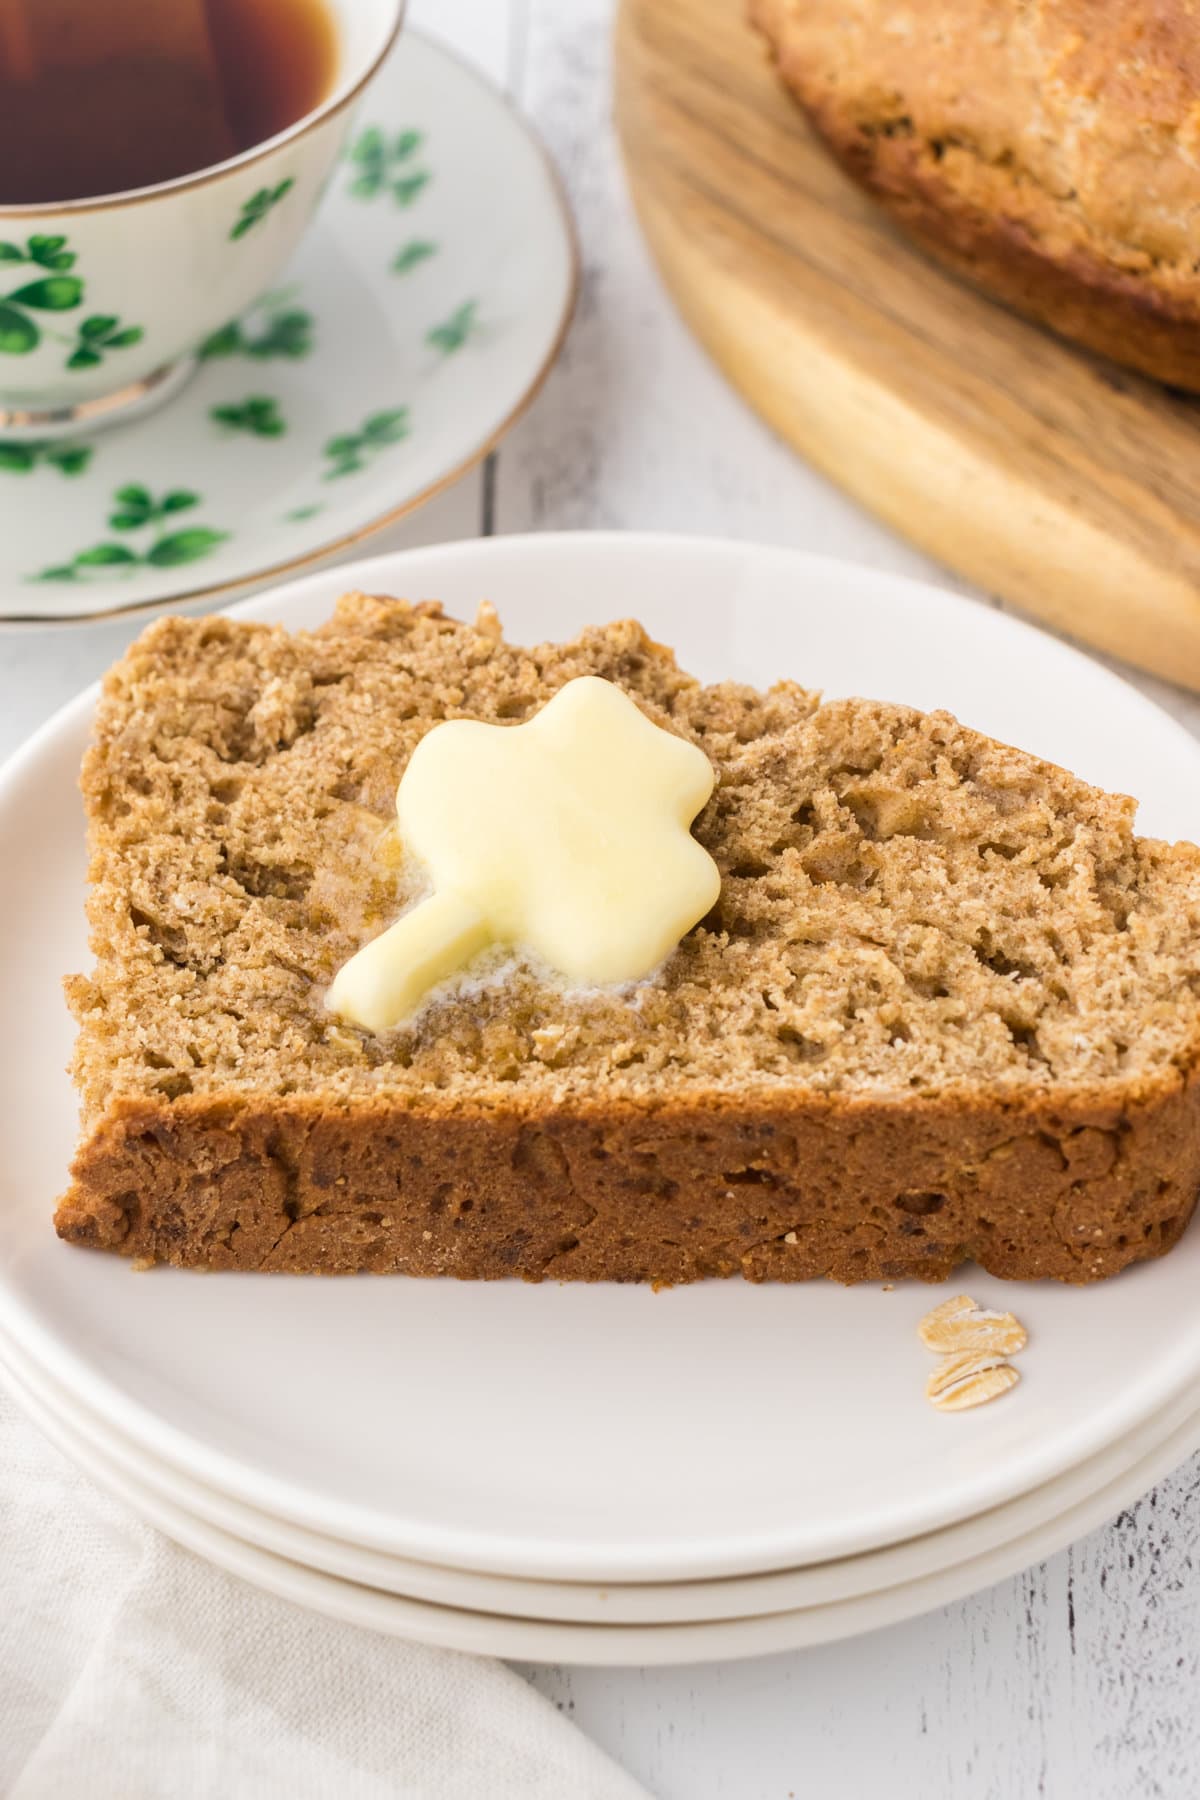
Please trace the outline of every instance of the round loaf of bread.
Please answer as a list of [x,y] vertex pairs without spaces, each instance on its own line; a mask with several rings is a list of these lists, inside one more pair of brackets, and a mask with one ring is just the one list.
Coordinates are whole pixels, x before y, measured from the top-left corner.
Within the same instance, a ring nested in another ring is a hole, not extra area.
[[751,16],[768,40],[783,78],[839,161],[932,253],[985,290],[1070,339],[1169,384],[1200,391],[1200,16],[1191,0],[751,0]]

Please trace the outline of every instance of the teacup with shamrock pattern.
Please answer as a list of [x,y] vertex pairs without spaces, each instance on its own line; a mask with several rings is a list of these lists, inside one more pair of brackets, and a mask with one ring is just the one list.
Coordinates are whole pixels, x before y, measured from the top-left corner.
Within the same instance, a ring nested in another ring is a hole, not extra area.
[[0,204],[0,437],[35,436],[69,426],[74,432],[100,426],[165,399],[187,378],[195,348],[269,289],[309,223],[343,142],[355,100],[382,61],[399,30],[404,0],[327,0],[338,38],[336,73],[323,101],[281,132],[211,167],[148,187],[51,204]]

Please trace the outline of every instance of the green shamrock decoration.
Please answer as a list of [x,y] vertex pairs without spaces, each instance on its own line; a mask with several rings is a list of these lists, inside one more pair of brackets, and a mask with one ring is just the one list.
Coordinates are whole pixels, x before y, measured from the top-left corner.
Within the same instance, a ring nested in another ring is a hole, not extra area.
[[415,200],[431,177],[427,170],[405,168],[423,141],[422,133],[406,129],[390,139],[377,127],[369,127],[360,133],[348,152],[348,158],[355,171],[349,187],[350,196],[359,199],[372,199],[388,191],[398,206],[408,206]]
[[370,456],[405,439],[409,433],[409,414],[406,406],[370,415],[357,432],[336,436],[327,442],[324,452],[333,465],[326,471],[324,479],[328,480],[361,470]]
[[93,315],[83,320],[78,327],[75,347],[67,362],[67,369],[91,368],[101,364],[107,351],[129,347],[140,341],[143,336],[143,328],[136,326],[122,327],[118,318],[112,315]]
[[320,513],[323,509],[322,503],[317,502],[299,506],[290,510],[283,515],[285,522],[304,522]]
[[141,340],[144,331],[139,326],[123,327],[115,316],[97,315],[87,318],[77,327],[75,340],[67,339],[30,316],[30,312],[55,312],[72,310],[82,302],[85,285],[80,277],[67,273],[77,261],[64,236],[37,234],[27,237],[24,248],[10,241],[0,241],[0,267],[33,264],[49,273],[0,297],[0,354],[26,354],[35,349],[46,335],[74,345],[65,367],[75,370],[100,365],[105,351],[127,347]]
[[139,529],[144,525],[193,506],[199,502],[199,496],[187,490],[171,490],[159,501],[155,501],[149,491],[139,484],[129,484],[116,491],[114,498],[114,512],[109,516],[108,523],[115,530],[126,531]]
[[27,354],[36,348],[42,339],[43,328],[30,312],[68,310],[80,304],[84,290],[81,278],[64,272],[73,267],[77,257],[66,248],[66,237],[37,234],[27,238],[24,249],[9,241],[0,242],[0,266],[31,264],[48,271],[43,277],[23,285],[0,298],[0,354]]
[[417,171],[392,183],[391,192],[398,205],[407,206],[415,200],[430,179],[429,173],[425,171]]
[[0,301],[0,354],[26,354],[35,349],[42,340],[42,330],[38,322],[29,316],[29,310],[63,311],[78,305],[82,297],[83,283],[72,275],[46,278],[25,285],[11,292]]
[[294,186],[294,177],[288,177],[273,188],[261,188],[242,204],[240,217],[229,233],[231,241],[240,239],[270,212]]
[[431,241],[415,239],[405,244],[397,253],[391,265],[392,273],[406,274],[436,253],[437,246]]
[[278,356],[297,360],[306,356],[312,351],[313,317],[303,309],[292,308],[267,313],[265,326],[255,335],[240,321],[232,321],[211,335],[201,346],[198,353],[202,360],[238,354],[262,360]]
[[199,347],[197,354],[200,360],[238,353],[244,350],[245,342],[240,324],[236,321],[231,321],[210,335]]
[[277,399],[263,396],[251,396],[241,403],[230,403],[212,407],[209,413],[214,422],[231,430],[248,432],[261,437],[279,437],[286,431],[286,423],[279,413]]
[[75,254],[66,249],[66,238],[62,236],[50,236],[38,234],[27,238],[24,249],[11,242],[0,242],[0,264],[14,264],[31,263],[55,272],[64,272],[72,268],[77,259]]
[[83,473],[89,465],[94,446],[51,441],[30,442],[0,442],[0,473],[30,473],[40,464],[58,469],[61,474],[72,476]]
[[469,301],[460,306],[451,317],[442,324],[430,329],[426,334],[426,343],[448,356],[460,349],[478,329],[477,311],[478,301]]
[[[107,540],[77,553],[70,562],[45,568],[30,579],[62,582],[129,574],[141,567],[161,569],[179,566],[206,556],[229,535],[205,526],[195,526],[160,532],[141,550],[122,542]],[[157,500],[142,484],[128,484],[115,492],[108,524],[112,530],[123,533],[142,532],[199,503],[201,497],[187,490],[170,490]]]

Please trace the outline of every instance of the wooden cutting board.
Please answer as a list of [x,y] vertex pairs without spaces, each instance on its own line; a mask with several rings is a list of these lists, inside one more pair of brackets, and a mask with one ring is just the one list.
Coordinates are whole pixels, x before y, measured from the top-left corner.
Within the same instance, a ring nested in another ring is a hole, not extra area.
[[750,403],[802,454],[921,548],[978,584],[1060,629],[1158,674],[1200,690],[1200,404],[1080,352],[962,286],[910,247],[828,158],[779,84],[760,39],[744,21],[744,0],[622,0],[616,39],[616,113],[635,204],[649,244],[684,317]]

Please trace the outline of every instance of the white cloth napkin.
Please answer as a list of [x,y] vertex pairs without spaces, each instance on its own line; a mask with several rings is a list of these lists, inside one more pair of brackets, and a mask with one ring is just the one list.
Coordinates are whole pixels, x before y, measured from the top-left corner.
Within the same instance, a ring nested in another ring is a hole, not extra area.
[[12,1800],[208,1800],[398,1800],[647,1800],[646,1792],[514,1673],[498,1662],[403,1642],[326,1620],[254,1589],[169,1542],[95,1487],[39,1435],[0,1386],[0,1793]]

